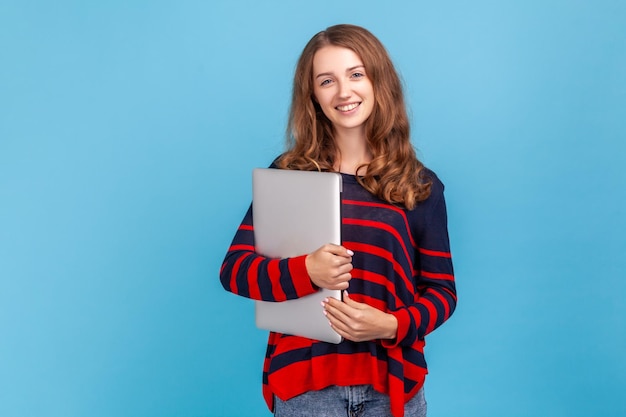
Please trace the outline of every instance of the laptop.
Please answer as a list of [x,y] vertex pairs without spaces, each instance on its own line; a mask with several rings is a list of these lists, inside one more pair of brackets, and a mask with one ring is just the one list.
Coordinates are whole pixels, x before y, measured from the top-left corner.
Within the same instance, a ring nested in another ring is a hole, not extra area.
[[[341,175],[336,173],[274,169],[270,168],[258,168],[253,170],[253,212],[255,247],[256,252],[267,257],[278,258],[292,257],[310,253],[327,243],[341,244],[341,198],[342,182]],[[255,301],[255,321],[258,328],[286,334],[290,334],[331,343],[339,343],[343,339],[329,325],[320,303],[327,297],[341,298],[341,291],[322,289],[316,293],[298,299],[278,302]]]

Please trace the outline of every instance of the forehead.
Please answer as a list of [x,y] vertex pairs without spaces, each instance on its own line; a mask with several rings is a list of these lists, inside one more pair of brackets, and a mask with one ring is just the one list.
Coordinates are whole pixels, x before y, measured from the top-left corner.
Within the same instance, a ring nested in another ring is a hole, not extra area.
[[331,73],[344,72],[348,69],[364,65],[358,54],[349,48],[331,45],[327,45],[318,50],[315,54],[313,60],[313,69],[314,75],[327,72]]

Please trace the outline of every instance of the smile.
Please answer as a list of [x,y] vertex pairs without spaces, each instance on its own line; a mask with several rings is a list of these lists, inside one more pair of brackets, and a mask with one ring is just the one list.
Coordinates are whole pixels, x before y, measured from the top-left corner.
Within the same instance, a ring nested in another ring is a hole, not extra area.
[[360,103],[352,103],[350,104],[349,104],[341,106],[337,106],[336,109],[340,111],[345,112],[350,111],[354,109],[360,105]]

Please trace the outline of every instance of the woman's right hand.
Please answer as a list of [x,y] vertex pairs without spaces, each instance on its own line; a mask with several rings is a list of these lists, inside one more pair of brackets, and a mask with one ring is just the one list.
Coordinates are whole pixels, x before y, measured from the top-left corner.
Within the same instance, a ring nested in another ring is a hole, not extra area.
[[351,278],[350,272],[353,268],[352,263],[352,258],[353,252],[340,245],[326,244],[307,256],[305,262],[307,271],[313,283],[320,288],[335,290],[344,290],[348,288],[348,283]]

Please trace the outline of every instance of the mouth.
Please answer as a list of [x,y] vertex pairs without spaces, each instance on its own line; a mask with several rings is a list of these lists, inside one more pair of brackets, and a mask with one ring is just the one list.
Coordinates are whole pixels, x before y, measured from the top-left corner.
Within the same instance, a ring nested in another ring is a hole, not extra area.
[[356,103],[352,103],[344,105],[336,106],[336,109],[342,112],[347,112],[352,110],[358,107],[361,104],[358,102]]

